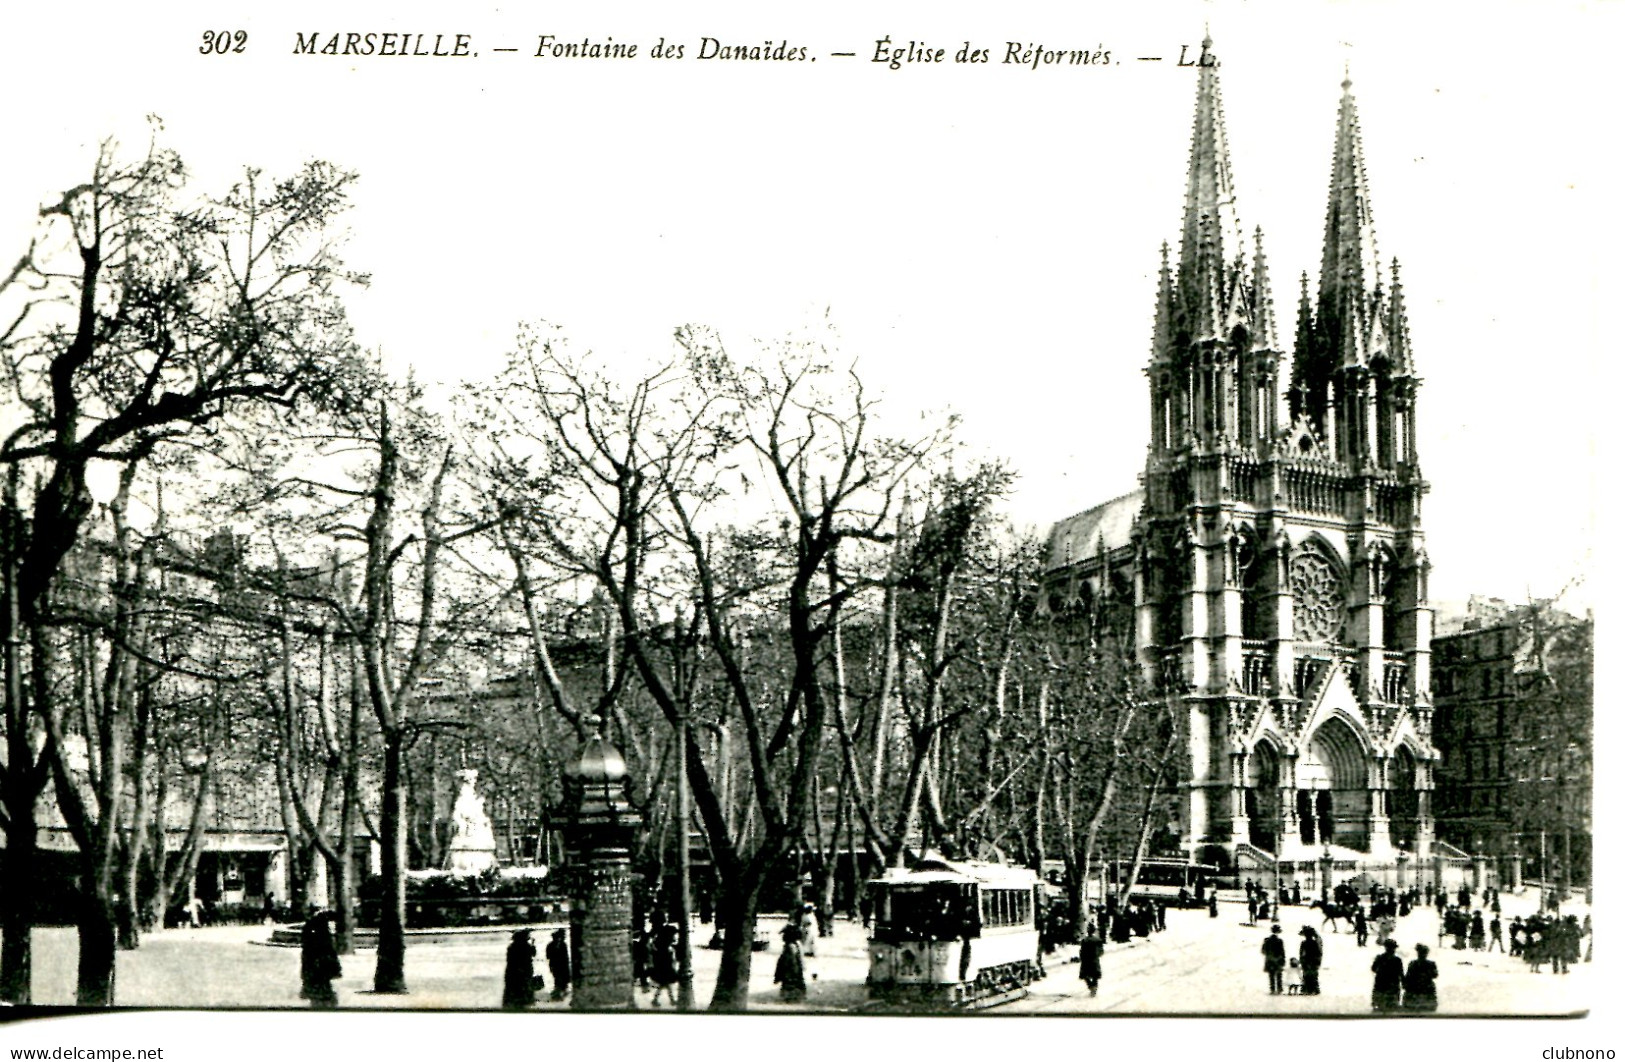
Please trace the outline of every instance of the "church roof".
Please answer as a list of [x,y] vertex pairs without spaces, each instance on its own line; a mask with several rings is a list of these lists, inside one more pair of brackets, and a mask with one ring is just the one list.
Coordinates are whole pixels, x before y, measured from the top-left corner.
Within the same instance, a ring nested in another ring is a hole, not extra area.
[[1047,567],[1052,569],[1066,566],[1096,555],[1103,550],[1109,552],[1130,544],[1134,527],[1145,500],[1144,490],[1137,490],[1059,521],[1052,528],[1048,540]]

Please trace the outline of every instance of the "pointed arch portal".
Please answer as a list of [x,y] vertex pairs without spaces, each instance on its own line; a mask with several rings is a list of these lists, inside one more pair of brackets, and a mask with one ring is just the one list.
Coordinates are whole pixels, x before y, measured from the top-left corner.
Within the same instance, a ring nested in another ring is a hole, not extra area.
[[1420,817],[1420,800],[1417,789],[1418,763],[1416,757],[1408,747],[1401,745],[1392,759],[1389,776],[1390,822],[1390,836],[1395,843],[1414,851],[1418,832]]
[[1245,808],[1248,824],[1249,842],[1267,851],[1277,852],[1281,834],[1281,798],[1280,789],[1282,774],[1280,754],[1272,742],[1263,739],[1255,747],[1248,761],[1245,795]]
[[1362,849],[1366,846],[1369,806],[1366,758],[1359,738],[1347,722],[1334,716],[1322,724],[1310,739],[1298,769],[1299,791],[1297,797],[1301,840],[1307,844],[1325,842]]

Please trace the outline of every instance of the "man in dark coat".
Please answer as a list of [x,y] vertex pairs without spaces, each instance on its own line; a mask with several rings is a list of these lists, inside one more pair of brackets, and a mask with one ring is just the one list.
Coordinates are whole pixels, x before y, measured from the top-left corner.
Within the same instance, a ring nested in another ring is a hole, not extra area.
[[1079,957],[1080,967],[1080,979],[1084,980],[1092,997],[1096,995],[1101,977],[1101,962],[1103,950],[1103,942],[1092,925],[1088,933],[1080,945]]
[[1283,971],[1286,964],[1285,944],[1281,937],[1281,928],[1279,923],[1271,926],[1271,935],[1264,939],[1261,949],[1264,960],[1264,968],[1268,976],[1270,994],[1281,994],[1283,990]]
[[1437,1010],[1436,980],[1439,973],[1436,964],[1427,958],[1429,950],[1425,944],[1417,944],[1416,957],[1407,967],[1403,980],[1404,996],[1403,1005],[1406,1010],[1429,1012]]
[[1374,959],[1371,969],[1374,975],[1372,991],[1372,1010],[1381,1013],[1388,1013],[1400,1009],[1402,981],[1404,969],[1403,962],[1397,954],[1397,943],[1391,939],[1383,942],[1383,952]]
[[1307,996],[1320,994],[1319,983],[1319,972],[1323,955],[1323,944],[1318,934],[1312,927],[1304,926],[1300,931],[1303,938],[1299,950],[1299,959],[1303,977],[1301,994]]
[[510,1010],[527,1009],[535,1003],[537,985],[534,970],[536,951],[529,928],[514,931],[506,955],[502,1008]]
[[1354,912],[1353,925],[1357,945],[1362,947],[1366,946],[1368,939],[1368,922],[1363,909],[1356,905]]
[[331,932],[331,925],[335,917],[331,911],[316,911],[305,923],[301,931],[301,962],[302,998],[309,1000],[313,1008],[332,1008],[337,1006],[338,999],[331,982],[342,976],[342,970]]
[[556,1001],[563,999],[571,985],[571,969],[570,958],[565,929],[555,929],[546,950],[546,958],[553,983],[551,998]]
[[1291,888],[1291,904],[1295,906],[1302,904],[1302,894],[1300,882],[1294,881]]
[[1207,900],[1208,911],[1210,918],[1218,918],[1217,897],[1217,892],[1215,890],[1209,892]]

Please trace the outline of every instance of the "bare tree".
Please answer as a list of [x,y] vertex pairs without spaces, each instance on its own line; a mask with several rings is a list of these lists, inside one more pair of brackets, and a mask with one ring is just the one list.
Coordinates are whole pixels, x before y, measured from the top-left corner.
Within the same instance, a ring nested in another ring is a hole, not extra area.
[[[252,169],[220,198],[180,203],[186,172],[175,153],[154,146],[132,162],[104,143],[89,178],[42,207],[42,235],[15,270],[4,296],[15,301],[0,339],[0,371],[21,425],[0,443],[0,464],[33,468],[32,501],[11,562],[16,627],[30,639],[29,682],[8,687],[18,698],[7,710],[9,747],[5,770],[8,908],[24,903],[29,892],[40,759],[26,744],[30,717],[43,722],[46,753],[60,786],[68,770],[63,745],[64,707],[55,694],[58,659],[52,589],[93,508],[84,473],[92,459],[137,464],[156,448],[196,437],[242,404],[274,403],[291,409],[306,401],[339,399],[350,344],[336,294],[346,275],[331,245],[330,224],[343,209],[353,176],[317,162],[290,178],[273,182]],[[58,801],[74,835],[91,861],[81,939],[78,1001],[87,1006],[112,1002],[113,920],[102,881],[122,797],[114,787],[101,807],[75,799],[65,784]],[[12,1000],[27,1000],[26,926],[8,925],[3,992]]]

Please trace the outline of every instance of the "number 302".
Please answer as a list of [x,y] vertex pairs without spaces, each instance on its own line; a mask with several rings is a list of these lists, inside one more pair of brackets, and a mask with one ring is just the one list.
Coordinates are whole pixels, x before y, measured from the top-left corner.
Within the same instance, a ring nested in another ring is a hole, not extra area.
[[198,50],[200,54],[213,54],[242,53],[246,51],[247,32],[240,30],[235,31],[204,31],[202,41]]

